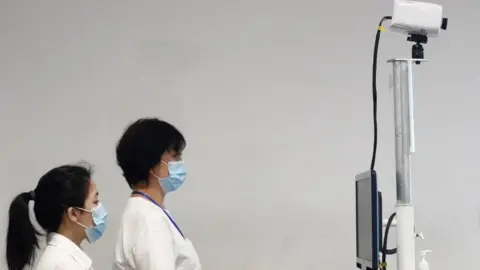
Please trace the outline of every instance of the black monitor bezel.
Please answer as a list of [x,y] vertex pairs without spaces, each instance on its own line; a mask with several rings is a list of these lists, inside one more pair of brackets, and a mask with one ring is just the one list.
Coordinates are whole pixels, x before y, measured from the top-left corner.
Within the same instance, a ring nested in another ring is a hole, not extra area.
[[[355,186],[356,222],[356,246],[357,268],[368,270],[377,270],[379,265],[379,256],[381,236],[382,235],[381,230],[382,229],[381,222],[381,211],[380,206],[381,195],[378,190],[377,173],[373,170],[369,170],[356,176]],[[359,196],[358,191],[358,182],[366,180],[370,180],[371,192],[371,202],[372,210],[371,208],[372,218],[372,255],[373,261],[369,261],[359,257],[358,222],[359,211],[358,208],[358,200]],[[377,213],[376,215],[372,213]]]

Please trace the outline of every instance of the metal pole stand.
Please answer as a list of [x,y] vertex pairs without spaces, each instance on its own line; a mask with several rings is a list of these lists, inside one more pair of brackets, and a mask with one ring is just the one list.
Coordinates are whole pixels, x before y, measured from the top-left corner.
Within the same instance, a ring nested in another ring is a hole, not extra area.
[[393,63],[393,84],[394,96],[395,138],[396,170],[396,179],[397,201],[396,207],[397,233],[397,270],[416,270],[415,253],[415,242],[416,234],[414,228],[414,207],[412,201],[411,170],[410,164],[411,160],[411,155],[415,150],[414,136],[413,91],[413,64],[425,61],[424,59],[392,59],[387,62]]

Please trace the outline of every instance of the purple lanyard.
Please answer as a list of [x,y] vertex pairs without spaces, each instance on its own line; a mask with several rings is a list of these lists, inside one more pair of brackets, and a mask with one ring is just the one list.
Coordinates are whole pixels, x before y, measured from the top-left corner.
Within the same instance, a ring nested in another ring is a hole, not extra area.
[[138,191],[133,191],[132,194],[135,194],[140,195],[152,202],[152,203],[156,205],[163,210],[163,211],[167,216],[171,222],[175,227],[177,230],[182,236],[185,239],[184,235],[176,223],[173,219],[168,213],[165,209],[164,209],[154,200],[148,195],[146,193]]

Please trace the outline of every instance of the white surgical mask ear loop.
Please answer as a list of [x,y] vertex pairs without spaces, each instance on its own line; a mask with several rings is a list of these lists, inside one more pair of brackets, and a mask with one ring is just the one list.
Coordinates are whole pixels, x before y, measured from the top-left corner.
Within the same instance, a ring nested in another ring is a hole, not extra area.
[[90,228],[76,221],[75,222],[76,224],[84,228],[84,229],[88,229]]
[[154,173],[152,172],[151,174],[157,178],[159,179],[163,179],[162,178],[158,176]]
[[[155,173],[151,172],[152,175],[156,177],[160,180],[160,179],[164,179],[163,178],[156,175]],[[168,166],[168,163],[162,160],[161,159],[161,163],[162,163]]]
[[93,213],[93,211],[92,210],[88,210],[83,208],[77,207],[75,207],[76,209],[84,211],[89,213]]
[[[93,214],[93,211],[89,210],[79,207],[73,207],[75,208],[79,210],[80,210]],[[90,228],[76,221],[73,221],[78,225],[79,225],[84,228],[87,229],[88,229]]]

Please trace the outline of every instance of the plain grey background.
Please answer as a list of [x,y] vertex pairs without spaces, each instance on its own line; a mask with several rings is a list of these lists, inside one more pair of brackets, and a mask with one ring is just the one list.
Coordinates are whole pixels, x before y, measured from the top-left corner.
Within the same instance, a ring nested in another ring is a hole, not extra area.
[[[189,140],[185,156],[190,175],[182,189],[168,197],[167,203],[181,227],[196,244],[205,269],[219,270],[256,269],[355,269],[354,196],[354,176],[369,167],[372,144],[371,73],[372,50],[377,23],[382,16],[391,15],[392,0],[340,1],[272,0],[134,1],[2,0],[0,6],[0,150],[2,239],[6,230],[8,205],[15,194],[33,189],[40,176],[55,165],[87,160],[96,166],[95,180],[110,214],[110,226],[105,236],[95,245],[85,245],[97,269],[110,269],[118,221],[130,191],[115,163],[114,150],[116,142],[126,125],[139,117],[158,116],[177,125]],[[450,20],[449,30],[425,46],[428,62],[415,70],[417,152],[413,159],[414,201],[416,205],[416,226],[427,238],[417,244],[418,249],[433,249],[429,258],[431,270],[478,269],[480,230],[479,172],[478,77],[478,1],[438,0]],[[395,202],[393,117],[392,93],[388,85],[392,67],[384,62],[389,58],[409,56],[411,46],[401,34],[383,33],[379,59],[379,114],[380,136],[377,168],[385,198],[385,215],[391,214]]]

